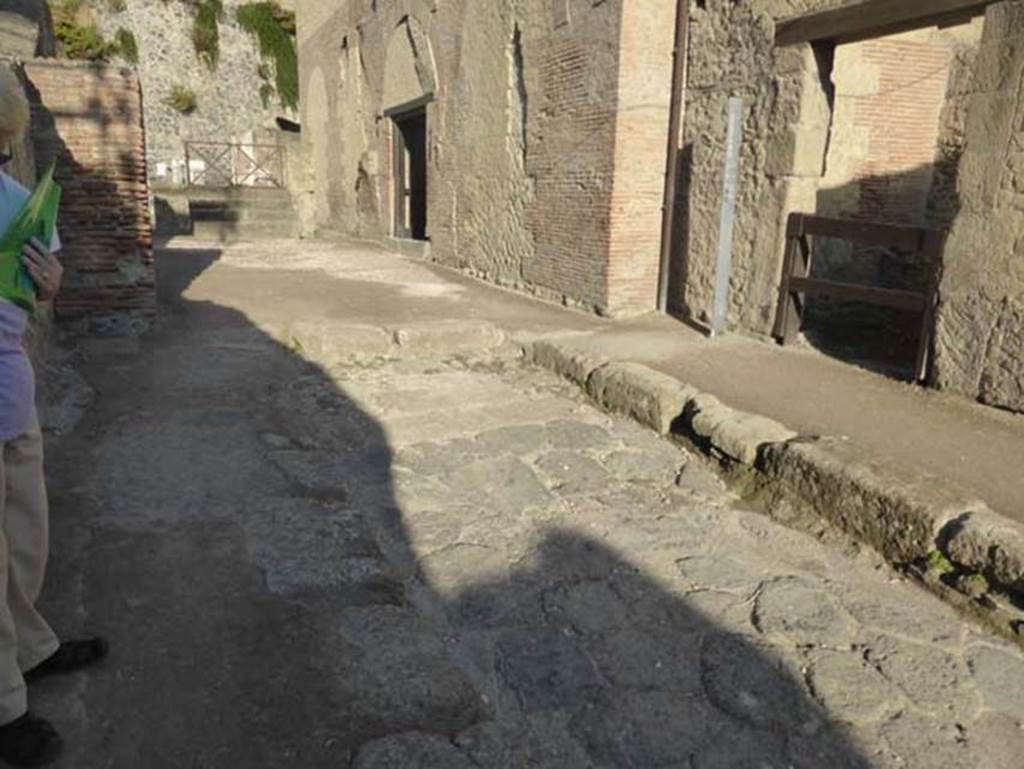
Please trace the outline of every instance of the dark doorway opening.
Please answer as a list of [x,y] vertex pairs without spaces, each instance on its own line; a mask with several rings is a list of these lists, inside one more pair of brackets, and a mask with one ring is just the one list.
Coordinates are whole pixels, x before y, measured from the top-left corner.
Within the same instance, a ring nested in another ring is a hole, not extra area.
[[395,237],[418,240],[428,240],[427,221],[427,116],[425,107],[394,115],[394,162],[395,213],[394,232]]

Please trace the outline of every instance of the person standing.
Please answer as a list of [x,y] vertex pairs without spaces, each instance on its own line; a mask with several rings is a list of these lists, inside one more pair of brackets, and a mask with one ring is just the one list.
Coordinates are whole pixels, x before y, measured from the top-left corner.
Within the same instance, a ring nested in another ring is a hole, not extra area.
[[[48,721],[28,711],[26,683],[54,673],[69,672],[101,660],[109,650],[104,638],[91,637],[61,642],[34,605],[41,592],[48,553],[48,508],[43,466],[43,444],[35,403],[35,387],[33,369],[22,344],[29,314],[16,305],[0,297],[0,759],[19,767],[42,766],[55,760],[63,748],[60,736]],[[9,68],[0,68],[0,168],[11,161],[11,143],[25,132],[30,113],[22,84]],[[23,247],[22,262],[36,286],[39,301],[51,301],[59,291],[63,269],[56,255],[62,248],[56,232],[49,244],[34,238]],[[28,190],[0,169],[0,231],[2,235],[31,194]]]

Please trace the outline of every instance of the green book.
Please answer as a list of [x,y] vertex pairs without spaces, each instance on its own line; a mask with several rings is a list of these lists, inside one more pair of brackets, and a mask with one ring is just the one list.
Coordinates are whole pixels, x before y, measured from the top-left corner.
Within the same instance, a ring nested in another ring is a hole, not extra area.
[[0,238],[0,296],[32,313],[36,310],[37,287],[22,262],[22,253],[25,244],[34,237],[49,245],[54,235],[62,190],[53,179],[55,165],[51,163],[22,209],[11,222],[6,231]]

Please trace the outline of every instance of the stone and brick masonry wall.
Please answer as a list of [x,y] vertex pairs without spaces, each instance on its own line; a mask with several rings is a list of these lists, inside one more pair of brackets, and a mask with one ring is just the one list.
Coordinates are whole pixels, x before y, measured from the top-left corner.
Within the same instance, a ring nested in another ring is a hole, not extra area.
[[149,210],[141,92],[138,79],[132,70],[106,65],[81,64],[50,60],[35,60],[24,65],[33,112],[32,128],[37,166],[42,171],[56,158],[56,178],[64,190],[59,225],[64,246],[65,284],[55,306],[58,320],[77,321],[90,330],[112,334],[137,333],[147,329],[156,313],[154,258]]
[[[655,307],[675,4],[604,0],[538,0],[489,2],[484,12],[476,0],[399,0],[350,2],[309,0],[298,3],[304,132],[312,147],[316,225],[354,236],[387,239],[391,233],[391,126],[382,112],[418,92],[415,82],[389,83],[398,68],[412,81],[425,69],[434,70],[435,99],[428,109],[429,153],[428,215],[432,258],[498,284],[600,312],[623,315]],[[417,62],[408,62],[401,41],[410,28],[420,38]]]
[[1024,2],[1006,2],[989,7],[968,103],[964,154],[960,166],[959,190],[961,211],[953,227],[946,252],[936,348],[936,377],[938,386],[980,399],[983,403],[1024,412]]

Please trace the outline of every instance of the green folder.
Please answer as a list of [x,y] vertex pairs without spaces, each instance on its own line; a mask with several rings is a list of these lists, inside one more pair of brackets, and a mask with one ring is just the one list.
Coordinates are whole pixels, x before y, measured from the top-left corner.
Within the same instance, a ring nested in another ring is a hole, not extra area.
[[53,180],[55,165],[51,165],[44,174],[22,209],[11,222],[6,231],[0,238],[0,296],[34,314],[37,298],[37,287],[22,262],[22,253],[25,244],[35,236],[49,247],[54,235],[62,190]]

